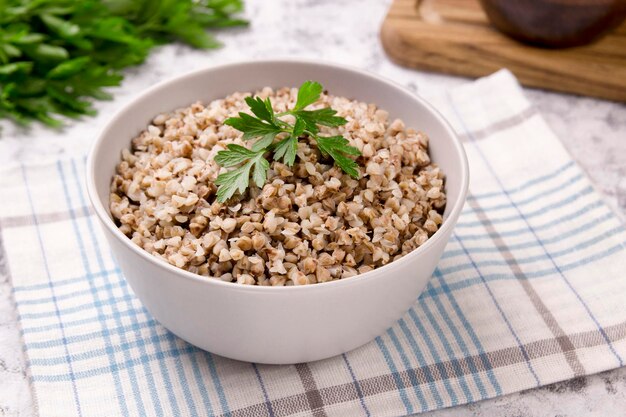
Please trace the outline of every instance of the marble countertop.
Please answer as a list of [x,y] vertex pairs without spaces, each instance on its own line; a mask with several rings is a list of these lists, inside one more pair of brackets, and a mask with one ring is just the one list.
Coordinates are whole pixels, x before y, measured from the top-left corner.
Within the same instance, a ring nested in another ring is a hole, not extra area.
[[[164,46],[155,51],[144,65],[129,70],[123,86],[114,90],[115,100],[98,104],[99,116],[69,124],[64,130],[56,131],[36,126],[26,130],[3,122],[0,143],[0,166],[13,161],[24,162],[85,153],[98,130],[114,111],[144,89],[163,79],[201,67],[236,60],[266,57],[303,57],[320,59],[357,66],[390,78],[425,96],[434,95],[441,90],[465,83],[466,79],[409,70],[396,66],[385,56],[378,39],[378,31],[390,2],[386,0],[365,3],[360,0],[282,0],[278,1],[246,0],[248,17],[253,21],[249,28],[222,32],[218,35],[226,47],[212,51],[199,51],[180,45]],[[527,89],[527,95],[610,204],[622,217],[626,217],[626,106],[611,102]],[[565,416],[605,416],[622,415],[626,401],[626,367],[609,372],[573,380],[477,403],[425,414],[434,417],[500,415],[514,417]],[[29,417],[34,415],[19,335],[18,325],[4,260],[0,256],[0,416]]]

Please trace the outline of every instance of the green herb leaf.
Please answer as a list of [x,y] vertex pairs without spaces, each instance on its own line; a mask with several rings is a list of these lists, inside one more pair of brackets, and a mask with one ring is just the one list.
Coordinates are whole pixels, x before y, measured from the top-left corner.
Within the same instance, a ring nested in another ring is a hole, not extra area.
[[287,138],[282,140],[276,144],[274,155],[274,160],[279,160],[283,159],[284,163],[289,166],[293,166],[295,159],[297,150],[298,136],[291,136]]
[[313,81],[305,81],[300,87],[298,91],[297,100],[293,110],[295,112],[303,109],[318,100],[322,92],[323,88],[321,84],[317,82]]
[[[267,171],[270,166],[269,162],[264,158],[262,153],[255,153],[248,151],[252,156],[246,163],[233,170],[219,175],[214,184],[219,185],[216,197],[219,202],[224,202],[232,197],[236,193],[243,194],[249,185],[250,174],[250,170],[253,169],[253,180],[257,186],[262,187],[266,180],[267,176]],[[243,156],[243,151],[240,149],[236,151]],[[230,148],[229,151],[234,151]],[[247,149],[239,146],[240,148]]]
[[294,124],[292,132],[292,136],[297,138],[303,134],[306,127],[306,125],[304,121],[300,118],[296,118],[296,120]]
[[228,150],[219,151],[215,157],[215,161],[221,166],[226,167],[230,167],[241,164],[251,158],[256,156],[257,153],[250,150],[242,146],[234,144],[228,144],[227,147]]
[[248,105],[253,113],[255,115],[259,118],[273,124],[274,122],[273,114],[273,110],[269,98],[264,101],[259,97],[246,97],[245,100]]
[[317,137],[316,142],[318,147],[323,154],[330,156],[341,169],[353,178],[358,179],[360,175],[358,168],[358,164],[353,160],[344,155],[353,155],[357,156],[361,154],[357,148],[349,145],[349,142],[341,136],[334,136],[332,137]]
[[42,42],[45,38],[44,34],[37,33],[24,33],[17,36],[11,37],[11,43],[20,45],[24,45]]
[[265,135],[256,141],[252,146],[252,151],[256,152],[267,149],[273,142],[276,136],[276,133],[270,133]]
[[5,76],[14,74],[19,73],[25,74],[30,73],[33,67],[33,62],[17,62],[0,66],[0,76]]
[[65,79],[78,73],[89,63],[90,59],[89,57],[85,56],[65,61],[50,70],[46,75],[47,78],[52,79]]
[[68,50],[64,48],[59,46],[41,43],[36,45],[33,47],[30,45],[24,47],[24,51],[33,59],[43,61],[47,63],[51,61],[61,61],[69,58],[69,54]]
[[77,36],[80,32],[80,27],[72,22],[65,20],[53,15],[47,14],[41,14],[40,18],[49,29],[57,34],[62,38],[68,39]]
[[21,50],[14,46],[8,43],[7,43],[0,45],[1,48],[4,53],[7,56],[11,58],[17,58],[22,56],[22,54]]
[[337,112],[331,108],[325,108],[321,109],[309,111],[305,110],[294,112],[295,116],[301,119],[306,123],[307,127],[314,125],[321,125],[325,126],[334,127],[343,125],[347,123],[346,119],[342,117],[335,116]]
[[249,182],[250,170],[252,166],[252,162],[249,162],[244,165],[236,169],[219,175],[214,183],[219,186],[218,188],[216,197],[219,202],[224,202],[232,197],[237,191],[241,194],[248,188]]
[[253,172],[252,177],[254,182],[260,189],[264,185],[267,179],[267,172],[270,167],[270,162],[263,158],[258,158],[255,163]]
[[245,113],[241,112],[238,117],[230,118],[226,119],[224,123],[244,133],[243,138],[244,140],[251,139],[273,133],[277,134],[282,131],[280,127],[272,123],[261,120]]
[[54,99],[56,103],[62,106],[68,110],[81,114],[86,114],[91,115],[96,114],[92,107],[90,103],[86,101],[78,99],[77,97],[70,93],[65,92],[61,88],[57,88],[53,86],[49,86],[46,90],[48,96]]

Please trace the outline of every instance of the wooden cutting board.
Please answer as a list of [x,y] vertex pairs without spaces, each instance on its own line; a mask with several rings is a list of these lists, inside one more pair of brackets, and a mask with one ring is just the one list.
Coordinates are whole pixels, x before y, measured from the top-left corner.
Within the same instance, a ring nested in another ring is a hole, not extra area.
[[384,49],[393,61],[401,65],[433,71],[472,77],[484,76],[505,67],[511,70],[523,85],[626,102],[626,23],[599,41],[586,46],[556,50],[528,46],[506,37],[490,26],[477,0],[394,0],[381,29],[381,38]]

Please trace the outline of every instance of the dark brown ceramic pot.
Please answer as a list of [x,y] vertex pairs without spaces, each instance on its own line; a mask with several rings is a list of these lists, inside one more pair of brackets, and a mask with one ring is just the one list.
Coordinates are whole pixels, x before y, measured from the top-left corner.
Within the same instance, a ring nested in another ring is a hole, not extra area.
[[492,24],[501,31],[516,39],[525,42],[547,47],[564,47],[580,45],[594,41],[619,25],[626,17],[626,0],[480,0]]

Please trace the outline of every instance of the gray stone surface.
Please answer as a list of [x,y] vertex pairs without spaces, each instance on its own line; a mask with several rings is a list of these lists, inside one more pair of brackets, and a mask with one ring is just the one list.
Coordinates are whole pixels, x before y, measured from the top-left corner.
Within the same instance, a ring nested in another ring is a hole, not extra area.
[[[12,162],[30,162],[67,155],[84,154],[99,128],[118,108],[144,89],[165,78],[204,66],[240,59],[271,57],[303,57],[323,59],[364,68],[390,78],[425,96],[462,83],[465,79],[403,69],[391,63],[384,54],[378,40],[378,30],[390,1],[365,2],[358,0],[323,0],[283,0],[279,1],[247,0],[247,14],[253,20],[250,28],[221,33],[219,37],[227,46],[217,51],[198,51],[179,45],[165,46],[155,52],[143,66],[129,70],[123,86],[115,91],[115,101],[98,104],[99,116],[72,123],[62,131],[52,131],[36,126],[30,129],[21,129],[3,122],[0,144],[0,167]],[[620,104],[529,89],[525,92],[611,205],[622,217],[626,212],[626,107]],[[547,416],[626,416],[626,367],[610,372],[560,383],[469,405],[427,413],[431,417],[486,416],[532,417]],[[0,416],[30,417],[34,414],[17,322],[4,258],[0,258]]]

